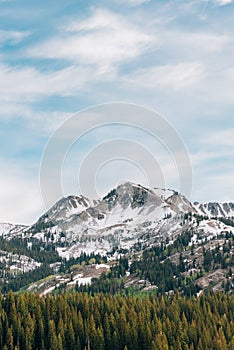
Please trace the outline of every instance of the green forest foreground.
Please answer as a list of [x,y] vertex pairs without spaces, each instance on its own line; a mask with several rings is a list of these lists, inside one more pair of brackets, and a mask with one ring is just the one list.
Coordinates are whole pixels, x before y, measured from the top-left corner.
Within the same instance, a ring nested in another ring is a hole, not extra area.
[[0,349],[7,350],[28,350],[32,349],[45,350],[79,350],[108,350],[155,350],[186,350],[234,350],[234,299],[232,295],[219,293],[187,298],[180,295],[156,297],[152,295],[142,297],[138,296],[105,295],[100,293],[93,296],[83,293],[74,292],[41,297],[37,294],[23,294],[19,295],[9,292],[6,297],[0,296]]

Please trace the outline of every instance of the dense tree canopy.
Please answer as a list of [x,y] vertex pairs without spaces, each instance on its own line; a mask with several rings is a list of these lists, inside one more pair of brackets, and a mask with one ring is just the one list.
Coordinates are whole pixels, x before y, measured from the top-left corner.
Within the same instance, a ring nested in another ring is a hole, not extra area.
[[0,348],[6,350],[75,350],[93,349],[98,350],[161,350],[204,350],[208,349],[221,350],[229,350],[234,349],[234,296],[221,294],[203,295],[198,298],[193,297],[189,299],[178,294],[172,297],[164,296],[158,298],[154,296],[138,297],[128,297],[97,294],[92,297],[85,293],[65,293],[57,296],[51,295],[44,297],[34,294],[26,294],[16,295],[10,292],[4,298],[0,295]]

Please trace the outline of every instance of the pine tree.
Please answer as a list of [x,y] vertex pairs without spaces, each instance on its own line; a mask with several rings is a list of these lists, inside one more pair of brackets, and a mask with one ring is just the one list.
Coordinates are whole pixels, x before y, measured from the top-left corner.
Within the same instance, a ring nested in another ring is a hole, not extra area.
[[75,349],[75,336],[73,326],[71,321],[70,321],[66,329],[65,334],[65,338],[66,350],[71,350]]
[[8,327],[7,336],[7,345],[6,343],[8,350],[14,350],[14,343],[12,331],[12,330],[11,326],[9,329]]
[[54,320],[49,320],[49,329],[48,333],[49,343],[49,349],[52,350],[56,350],[58,349],[58,345],[56,333],[56,329]]
[[156,336],[156,340],[155,342],[157,350],[167,350],[169,349],[167,339],[165,334],[161,332]]

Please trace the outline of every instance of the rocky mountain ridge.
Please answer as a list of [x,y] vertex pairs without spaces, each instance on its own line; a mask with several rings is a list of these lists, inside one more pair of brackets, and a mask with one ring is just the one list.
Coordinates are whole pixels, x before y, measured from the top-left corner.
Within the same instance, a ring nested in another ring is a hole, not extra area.
[[54,244],[61,257],[69,258],[79,256],[81,252],[106,254],[112,251],[135,249],[139,247],[145,247],[154,245],[166,240],[171,241],[184,231],[192,230],[202,238],[208,238],[223,231],[228,231],[234,229],[228,222],[220,221],[220,218],[229,219],[234,217],[234,203],[210,203],[204,204],[192,203],[176,191],[156,188],[151,189],[130,182],[126,182],[113,189],[101,199],[93,201],[81,195],[77,196],[69,196],[60,200],[31,226],[27,227],[5,225],[0,226],[2,235],[10,239],[15,236],[25,238],[30,242],[35,241]]
[[[62,198],[44,214],[31,226],[0,224],[0,289],[5,292],[11,289],[17,290],[37,291],[42,295],[59,290],[65,290],[80,286],[82,291],[82,284],[91,285],[91,290],[105,290],[117,283],[122,288],[152,289],[166,291],[179,288],[187,293],[196,293],[199,289],[232,290],[234,284],[232,280],[234,223],[233,216],[233,203],[210,203],[204,204],[192,203],[176,191],[155,188],[149,189],[140,185],[128,182],[113,189],[101,199],[93,201],[81,195]],[[131,264],[128,269],[123,270],[123,265],[118,266],[119,257],[127,258]],[[92,282],[92,278],[100,278],[100,282]],[[152,272],[148,277],[148,263]],[[151,260],[151,254],[155,255],[155,260]],[[161,277],[155,277],[159,272]],[[107,282],[106,271],[109,277]],[[163,282],[165,277],[167,282]]]

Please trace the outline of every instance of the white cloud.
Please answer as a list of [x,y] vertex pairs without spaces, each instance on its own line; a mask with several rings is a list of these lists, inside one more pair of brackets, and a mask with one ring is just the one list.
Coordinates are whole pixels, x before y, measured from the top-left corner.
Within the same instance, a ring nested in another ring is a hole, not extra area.
[[39,185],[37,181],[37,177],[33,178],[25,171],[23,171],[16,166],[11,164],[5,160],[1,160],[2,166],[1,165],[0,182],[0,222],[5,222],[27,224],[32,224],[38,217],[43,211],[43,208],[40,196]]
[[[202,143],[208,145],[212,146],[212,149],[217,148],[224,147],[228,147],[231,151],[232,157],[234,154],[233,150],[234,148],[234,137],[233,139],[234,132],[234,128],[229,128],[231,129],[218,130],[210,132],[203,136],[201,140]],[[218,155],[215,151],[214,157]],[[227,151],[225,151],[226,156],[227,155]]]
[[162,37],[162,46],[164,42],[167,46],[171,45],[175,50],[182,51],[187,54],[191,53],[196,56],[204,56],[208,54],[219,53],[222,49],[228,45],[233,45],[233,37],[226,34],[221,34],[206,32],[186,32],[174,30],[173,32],[169,31],[164,33]]
[[150,88],[167,89],[174,90],[178,90],[190,87],[200,81],[203,77],[203,67],[201,63],[193,62],[186,62],[172,65],[168,65],[156,66],[143,69],[132,74],[126,79],[126,82],[139,86]]
[[200,150],[195,153],[191,154],[191,158],[193,169],[193,200],[202,202],[213,201],[219,201],[223,202],[228,201],[233,201],[234,196],[234,192],[232,184],[233,182],[233,145],[231,140],[226,141],[221,137],[225,136],[229,137],[231,133],[226,130],[222,130],[219,132],[208,132],[198,144],[200,145]]
[[21,103],[38,100],[40,98],[55,95],[67,96],[72,95],[82,90],[83,92],[87,89],[86,82],[94,82],[97,80],[105,79],[91,67],[81,67],[73,66],[53,72],[41,72],[35,68],[27,67],[13,67],[5,65],[0,65],[0,101],[11,103],[13,101]]
[[128,0],[127,3],[129,3],[131,5],[136,5],[134,6],[145,4],[143,3],[147,3],[151,1],[149,0]]
[[[119,63],[125,62],[136,57],[149,47],[152,38],[147,34],[145,34],[120,16],[109,11],[103,10],[98,10],[90,17],[85,20],[73,22],[62,29],[62,33],[46,42],[35,47],[30,50],[31,55],[48,58],[72,60],[74,64],[62,69],[54,71],[41,71],[35,67],[25,66],[15,66],[15,67],[0,63],[0,101],[6,103],[23,103],[30,102],[53,95],[69,96],[74,95],[82,91],[82,93],[89,90],[91,84],[100,83],[104,81],[114,81],[116,78],[116,68]],[[15,41],[22,39],[25,34],[14,32],[0,32],[0,42],[2,33],[2,37],[12,37]]]
[[139,6],[150,2],[152,0],[126,0],[128,1],[120,0],[116,0],[117,3],[124,3],[125,5],[134,6]]
[[23,40],[23,39],[29,35],[30,35],[30,32],[27,31],[27,32],[14,31],[0,30],[0,45],[2,45],[6,42],[8,42],[13,45],[17,44]]
[[113,68],[116,64],[122,63],[135,58],[142,54],[145,50],[149,48],[152,39],[150,35],[145,33],[142,28],[140,29],[131,24],[121,16],[106,10],[96,10],[92,16],[83,20],[78,20],[64,28],[60,37],[55,37],[41,44],[36,46],[29,51],[30,56],[54,59],[62,59],[80,64],[96,64],[101,71],[108,71]]
[[27,124],[27,128],[32,128],[43,131],[46,131],[46,133],[50,133],[60,126],[60,124],[70,117],[71,117],[72,113],[57,111],[37,111],[33,110],[30,106],[26,104],[14,103],[9,104],[7,103],[0,103],[0,120],[9,120],[13,119],[18,118],[22,119]]
[[194,174],[194,187],[193,185],[194,190],[193,195],[194,201],[207,202],[215,201],[222,202],[233,202],[234,192],[233,187],[229,185],[233,183],[233,173],[231,172],[228,173],[226,172],[218,174],[210,171],[210,173],[205,175],[205,177],[203,173],[202,175],[195,171]]
[[215,0],[215,1],[218,5],[223,6],[230,4],[234,1],[232,0]]

